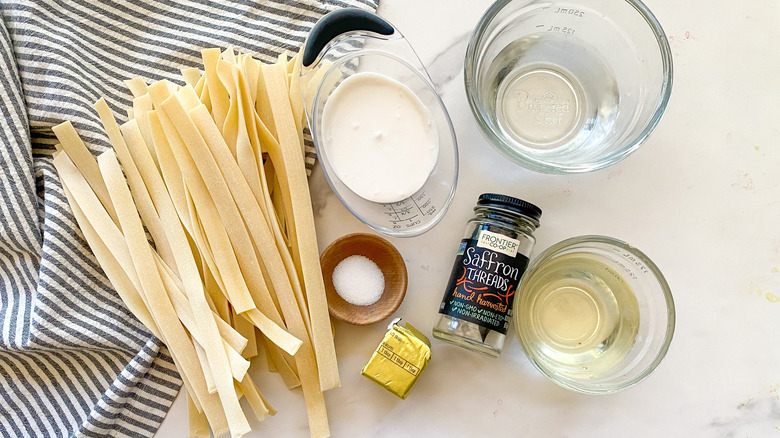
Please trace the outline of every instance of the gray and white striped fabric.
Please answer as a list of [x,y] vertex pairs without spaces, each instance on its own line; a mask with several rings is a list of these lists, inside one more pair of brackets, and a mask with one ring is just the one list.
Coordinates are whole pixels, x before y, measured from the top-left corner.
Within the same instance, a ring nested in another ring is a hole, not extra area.
[[50,156],[56,142],[49,127],[70,120],[96,156],[110,147],[91,104],[103,96],[122,123],[132,100],[122,81],[139,75],[149,81],[164,79],[178,80],[180,68],[200,65],[200,49],[208,47],[232,47],[257,54],[260,59],[272,61],[281,50],[295,52],[316,20],[326,12],[347,6],[375,11],[378,0],[247,0],[226,2],[202,0],[41,0],[27,1],[1,0],[0,5],[0,185],[0,430],[1,437],[153,436],[182,385],[167,350],[124,307],[86,245],[67,204]]

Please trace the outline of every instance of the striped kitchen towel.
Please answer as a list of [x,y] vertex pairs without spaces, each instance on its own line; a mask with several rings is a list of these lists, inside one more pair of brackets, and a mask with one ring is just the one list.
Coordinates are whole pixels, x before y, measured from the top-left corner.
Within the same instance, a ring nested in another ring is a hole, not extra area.
[[95,155],[111,148],[92,105],[99,97],[104,97],[122,123],[132,98],[122,81],[139,75],[148,81],[180,78],[179,68],[199,65],[201,48],[231,46],[270,62],[281,50],[296,51],[317,18],[334,9],[350,6],[375,11],[378,0],[244,0],[227,2],[203,0],[1,0],[0,5],[0,175],[0,409],[0,437],[153,436],[182,385],[166,349],[127,311],[91,254],[71,214],[52,163],[51,154],[56,141],[49,127],[69,119]]

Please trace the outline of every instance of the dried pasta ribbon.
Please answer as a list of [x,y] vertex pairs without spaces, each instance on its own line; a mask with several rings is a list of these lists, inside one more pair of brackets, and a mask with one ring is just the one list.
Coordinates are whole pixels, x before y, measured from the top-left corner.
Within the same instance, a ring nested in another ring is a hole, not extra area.
[[[128,121],[120,126],[103,98],[94,105],[114,150],[95,159],[68,121],[52,128],[60,141],[53,158],[68,202],[88,244],[126,307],[155,335],[167,345],[187,392],[191,437],[242,436],[251,430],[239,400],[244,397],[258,421],[276,413],[249,376],[250,359],[263,349],[269,364],[289,388],[302,387],[312,437],[327,437],[330,433],[323,391],[340,385],[330,322],[325,299],[305,164],[302,128],[305,124],[302,96],[300,78],[299,55],[280,54],[272,66],[231,50],[207,49],[202,52],[203,67],[181,69],[182,86],[164,80],[149,84],[139,77],[124,81],[133,96]],[[155,243],[149,244],[145,229]]]

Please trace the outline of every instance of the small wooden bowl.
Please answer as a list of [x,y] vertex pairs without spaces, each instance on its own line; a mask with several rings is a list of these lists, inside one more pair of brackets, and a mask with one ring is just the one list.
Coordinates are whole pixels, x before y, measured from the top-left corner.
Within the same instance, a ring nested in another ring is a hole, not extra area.
[[[320,257],[330,315],[349,324],[358,325],[369,325],[380,321],[388,317],[397,310],[405,296],[407,285],[407,272],[405,264],[399,252],[390,242],[376,235],[361,233],[357,233],[344,236],[336,240],[324,250]],[[346,301],[337,293],[333,284],[332,275],[335,268],[343,259],[355,255],[362,255],[373,261],[379,267],[383,274],[385,282],[385,287],[380,299],[373,304],[365,306],[357,306]]]

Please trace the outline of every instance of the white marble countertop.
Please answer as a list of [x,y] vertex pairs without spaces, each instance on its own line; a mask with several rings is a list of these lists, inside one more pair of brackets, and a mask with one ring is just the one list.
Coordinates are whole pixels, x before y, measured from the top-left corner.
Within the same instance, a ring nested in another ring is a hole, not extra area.
[[[567,391],[546,380],[532,366],[511,334],[501,357],[493,359],[433,340],[431,361],[407,400],[400,400],[360,375],[360,370],[383,337],[387,322],[364,328],[335,323],[342,388],[326,392],[332,437],[479,437],[483,436],[608,437],[713,436],[755,437],[780,436],[780,208],[780,3],[773,0],[753,0],[749,2],[647,0],[647,5],[661,22],[670,40],[674,61],[674,86],[667,112],[646,144],[626,160],[601,172],[558,177],[535,173],[505,160],[483,137],[468,108],[463,84],[462,63],[468,37],[490,0],[383,0],[379,13],[393,23],[414,46],[440,90],[455,126],[461,157],[459,187],[448,213],[437,227],[420,237],[391,240],[404,256],[409,274],[408,296],[397,313],[426,333],[430,333],[464,226],[479,193],[494,191],[523,198],[540,206],[544,212],[533,256],[559,240],[582,234],[604,234],[630,242],[648,254],[663,271],[672,289],[677,309],[677,329],[668,354],[654,374],[634,388],[609,396],[587,396]],[[266,371],[263,361],[256,361],[251,373],[279,413],[254,427],[253,437],[309,437],[303,398],[299,390],[287,391],[279,377]],[[312,178],[320,250],[345,233],[370,231],[346,211],[330,190],[318,170]],[[160,429],[159,437],[187,436],[186,401],[180,396]]]

